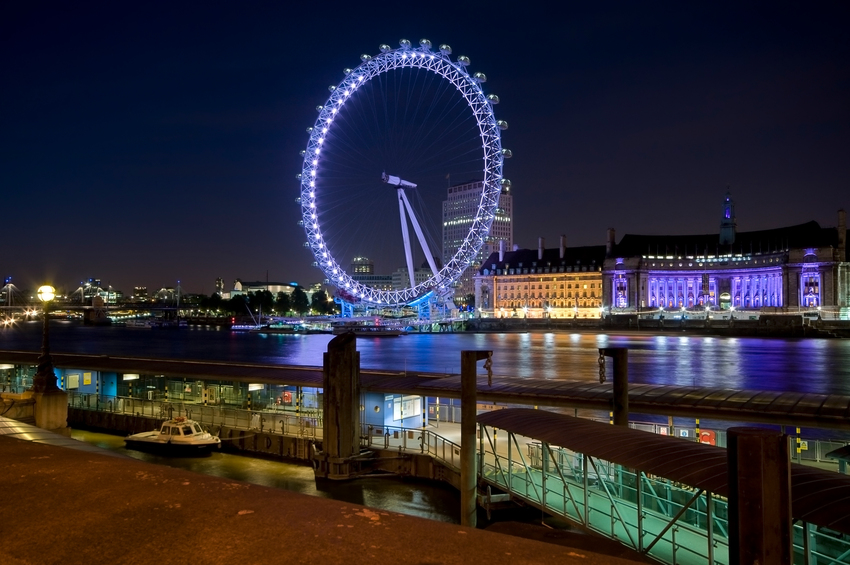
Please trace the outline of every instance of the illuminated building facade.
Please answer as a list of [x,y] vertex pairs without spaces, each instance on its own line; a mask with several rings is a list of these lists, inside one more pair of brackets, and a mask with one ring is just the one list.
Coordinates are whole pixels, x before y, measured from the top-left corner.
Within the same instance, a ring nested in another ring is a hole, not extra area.
[[[443,203],[442,254],[444,262],[450,259],[457,251],[469,233],[474,219],[479,209],[483,187],[483,181],[473,181],[448,187],[447,198]],[[473,275],[482,261],[500,248],[501,241],[507,249],[513,247],[513,217],[512,196],[510,192],[510,183],[505,183],[501,191],[493,222],[484,243],[475,260],[459,279],[455,293],[455,297],[464,297],[473,292]]]
[[627,234],[615,245],[613,230],[610,230],[603,271],[604,307],[606,314],[672,310],[705,309],[737,310],[770,313],[791,313],[809,311],[831,317],[846,317],[850,301],[850,277],[846,260],[847,227],[845,211],[839,211],[838,228],[823,228],[816,222],[768,230],[737,233],[735,229],[734,205],[727,194],[720,234],[676,236],[648,236]]
[[567,248],[562,235],[559,248],[545,249],[541,238],[537,250],[522,249],[492,253],[482,264],[474,278],[476,309],[482,316],[490,317],[567,318],[599,318],[602,310],[602,269],[606,250],[605,245]]

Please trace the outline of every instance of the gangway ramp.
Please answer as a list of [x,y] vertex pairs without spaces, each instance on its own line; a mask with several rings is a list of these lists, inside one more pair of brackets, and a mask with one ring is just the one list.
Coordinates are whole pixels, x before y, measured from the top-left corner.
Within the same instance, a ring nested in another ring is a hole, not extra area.
[[[480,414],[477,419],[481,427],[479,475],[483,483],[500,490],[525,503],[613,539],[660,562],[672,564],[702,564],[729,563],[728,528],[728,505],[729,485],[726,450],[688,440],[590,421],[552,412],[529,409],[506,409]],[[793,532],[795,564],[850,563],[850,477],[797,464],[791,464]]]

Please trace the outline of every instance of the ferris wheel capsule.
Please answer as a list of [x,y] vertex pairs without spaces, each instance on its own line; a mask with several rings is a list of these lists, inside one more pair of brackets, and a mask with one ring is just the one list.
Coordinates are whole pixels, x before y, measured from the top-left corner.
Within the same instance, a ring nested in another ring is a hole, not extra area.
[[480,83],[484,83],[488,80],[485,74],[481,72],[476,72],[473,76],[474,80],[475,80]]
[[347,76],[352,72],[352,69],[348,68],[344,68],[343,70],[343,74]]
[[439,49],[443,55],[448,55],[452,53],[452,51],[451,47],[447,44],[440,44]]
[[419,42],[421,47],[425,49],[430,50],[432,44],[430,40],[422,38]]
[[508,159],[512,157],[512,151],[509,149],[503,148],[501,151],[503,158],[504,158]]
[[386,44],[382,44],[379,46],[379,50],[383,53],[386,53],[390,51],[391,51],[392,48],[388,45]]
[[366,62],[372,59],[371,55],[365,54],[361,54],[360,59],[364,62]]
[[487,100],[492,104],[498,104],[500,100],[498,96],[494,94],[491,94],[487,96]]
[[497,120],[496,123],[500,130],[507,130],[509,126],[507,121],[501,120]]
[[409,40],[405,39],[401,39],[399,42],[400,47],[404,49],[408,49],[411,47],[411,43]]
[[457,63],[465,67],[469,65],[470,61],[469,57],[465,56],[459,56],[457,59]]

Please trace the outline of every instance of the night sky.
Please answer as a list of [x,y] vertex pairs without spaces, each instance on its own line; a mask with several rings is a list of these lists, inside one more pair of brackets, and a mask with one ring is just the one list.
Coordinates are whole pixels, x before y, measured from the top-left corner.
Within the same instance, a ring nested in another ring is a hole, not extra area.
[[377,54],[379,44],[427,38],[471,59],[470,72],[486,72],[485,92],[499,95],[496,117],[510,122],[501,142],[514,153],[503,172],[513,182],[515,238],[520,247],[535,247],[541,235],[552,248],[564,233],[570,246],[603,244],[610,226],[618,235],[717,233],[723,195],[729,186],[736,204],[739,232],[817,221],[835,227],[838,208],[850,209],[850,20],[847,3],[766,3],[744,9],[735,3],[604,4],[573,8],[516,0],[505,2],[355,2],[221,2],[6,3],[0,13],[0,179],[3,238],[0,248],[0,274],[24,287],[45,282],[74,289],[79,281],[95,276],[129,295],[137,284],[153,289],[180,284],[185,292],[213,293],[215,278],[298,282],[307,285],[324,279],[303,243],[296,175],[316,111],[343,76],[342,68],[358,66],[360,53]]

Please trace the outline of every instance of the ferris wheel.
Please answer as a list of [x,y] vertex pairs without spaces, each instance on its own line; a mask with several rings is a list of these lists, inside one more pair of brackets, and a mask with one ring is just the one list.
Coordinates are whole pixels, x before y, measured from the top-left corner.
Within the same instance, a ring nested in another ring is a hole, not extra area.
[[[446,296],[480,250],[491,227],[503,188],[510,185],[502,176],[503,159],[511,154],[501,147],[500,131],[507,128],[507,123],[494,117],[493,106],[500,101],[495,94],[486,95],[480,85],[487,81],[484,73],[468,73],[469,57],[450,58],[451,48],[444,44],[434,51],[429,40],[421,39],[418,48],[402,38],[399,49],[381,44],[379,55],[360,55],[361,64],[345,71],[343,81],[329,87],[330,95],[325,103],[317,107],[318,117],[311,128],[300,175],[302,222],[315,263],[341,294],[353,301],[379,306],[408,305],[430,293]],[[443,257],[447,188],[458,182],[474,187],[476,204],[462,214],[462,235],[451,242],[451,256]],[[398,272],[393,288],[374,274]]]

